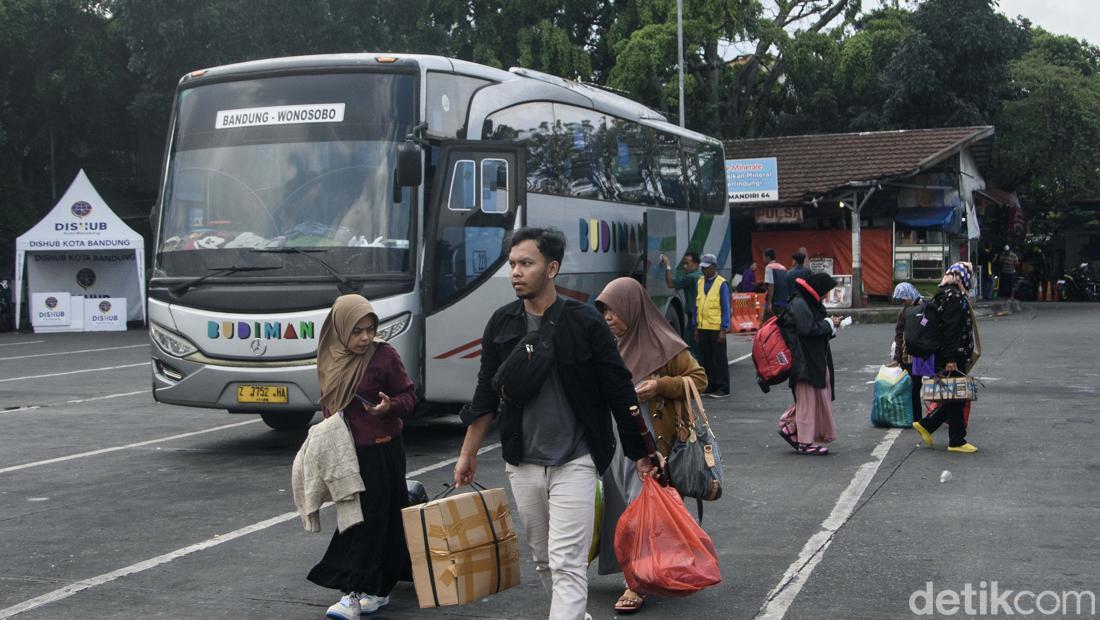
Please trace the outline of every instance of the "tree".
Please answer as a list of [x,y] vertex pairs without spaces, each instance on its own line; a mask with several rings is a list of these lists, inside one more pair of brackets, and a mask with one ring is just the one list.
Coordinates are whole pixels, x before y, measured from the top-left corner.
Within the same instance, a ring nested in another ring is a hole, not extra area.
[[911,27],[912,13],[896,7],[883,7],[860,17],[854,24],[854,32],[841,42],[837,56],[834,77],[840,100],[840,110],[845,126],[841,131],[871,131],[884,129],[888,126],[883,114],[883,103],[888,95],[883,77],[891,59],[901,46]]
[[989,123],[997,118],[1009,81],[1009,63],[1027,49],[1027,30],[996,12],[992,0],[927,0],[914,12],[911,29],[891,59],[885,74],[886,100],[883,113],[892,128],[913,128],[974,125]]
[[5,217],[0,218],[0,264],[9,264],[15,238],[44,214],[81,167],[100,183],[122,189],[133,187],[134,158],[129,148],[133,129],[125,113],[125,102],[137,84],[126,68],[126,50],[105,4],[89,0],[6,0],[0,4],[0,187],[4,199]]
[[[724,94],[726,85],[733,77],[733,71],[721,54],[722,44],[747,37],[747,26],[762,9],[757,0],[687,0],[683,5],[685,100],[688,127],[712,135],[726,135]],[[608,77],[609,85],[626,91],[633,97],[661,111],[677,122],[678,106],[677,6],[675,0],[647,0],[632,4],[619,13],[608,35],[609,43],[614,53],[614,66]]]
[[505,69],[515,65],[522,65],[571,79],[592,80],[595,69],[592,60],[606,57],[598,46],[613,10],[612,0],[438,0],[430,10],[432,19],[444,28],[449,54],[463,59]]
[[[786,54],[791,48],[792,42],[804,33],[818,33],[835,22],[838,17],[853,18],[860,8],[860,0],[775,0],[775,12],[769,19],[760,12],[745,26],[750,38],[756,40],[755,52],[739,65],[726,89],[728,103],[726,128],[729,137],[754,137],[768,131],[768,121],[773,117],[770,113],[776,88],[786,74]],[[788,29],[797,29],[793,35],[789,34]]]
[[1031,49],[1023,58],[1011,64],[1012,92],[998,124],[994,162],[998,184],[1017,191],[1030,213],[1031,233],[1048,236],[1062,230],[1089,228],[1100,231],[1100,223],[1094,215],[1070,207],[1072,200],[1100,196],[1100,77],[1097,48],[1069,37],[1058,37],[1040,30],[1035,33]]

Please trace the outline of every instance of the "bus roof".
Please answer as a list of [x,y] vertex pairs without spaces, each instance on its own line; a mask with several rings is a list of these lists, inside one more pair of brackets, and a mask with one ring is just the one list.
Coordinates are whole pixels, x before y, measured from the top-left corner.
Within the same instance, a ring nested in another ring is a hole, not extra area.
[[452,72],[499,82],[508,82],[518,80],[535,80],[580,95],[590,102],[592,109],[610,113],[679,136],[720,146],[721,142],[711,137],[671,124],[661,113],[633,100],[600,87],[570,80],[526,68],[514,67],[506,71],[472,62],[433,55],[394,53],[345,53],[271,58],[224,65],[190,72],[181,77],[180,86],[195,80],[221,80],[267,73],[316,69],[364,68],[369,67]]

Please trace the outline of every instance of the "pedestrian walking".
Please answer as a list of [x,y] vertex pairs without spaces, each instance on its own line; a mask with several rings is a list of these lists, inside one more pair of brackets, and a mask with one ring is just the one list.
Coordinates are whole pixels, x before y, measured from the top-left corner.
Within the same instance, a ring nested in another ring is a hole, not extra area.
[[[496,310],[485,327],[480,369],[472,402],[461,414],[468,428],[454,471],[455,485],[471,485],[477,470],[477,453],[494,418],[498,418],[506,474],[534,560],[536,573],[551,598],[549,617],[553,620],[581,620],[586,617],[588,552],[592,541],[597,481],[612,461],[617,442],[643,478],[656,470],[647,459],[643,443],[628,410],[638,402],[633,383],[604,320],[593,306],[556,295],[555,282],[565,252],[565,237],[559,230],[526,227],[512,233],[508,258],[512,285],[518,299]],[[542,372],[510,372],[541,363]],[[613,418],[618,430],[618,443],[612,429]]]
[[[688,377],[702,393],[707,385],[706,373],[691,354],[686,343],[673,331],[642,285],[632,278],[622,277],[610,282],[596,299],[595,306],[602,314],[613,336],[617,339],[618,349],[631,375],[639,401],[649,414],[646,419],[662,456],[667,457],[676,438],[678,420],[682,419],[687,397],[682,377]],[[618,450],[603,477],[604,509],[600,535],[599,574],[621,572],[614,550],[615,529],[622,512],[640,494],[642,486],[635,472],[634,463]],[[644,602],[644,596],[627,588],[614,605],[615,613],[630,614],[640,610]]]
[[1004,298],[1011,298],[1013,295],[1017,270],[1020,263],[1019,257],[1014,253],[1009,245],[1005,245],[1002,252],[999,256],[997,261],[999,268],[1000,275],[999,290],[999,297]]
[[389,594],[398,580],[411,580],[411,565],[405,542],[400,510],[407,505],[406,464],[402,440],[403,418],[413,411],[415,404],[414,387],[396,350],[385,342],[375,340],[379,318],[368,300],[353,294],[338,297],[322,326],[318,348],[317,367],[324,416],[328,418],[341,412],[354,440],[358,468],[365,490],[358,495],[364,522],[334,534],[322,559],[308,574],[308,579],[319,586],[342,590],[345,596],[327,610],[327,617],[339,620],[355,620],[362,614],[372,613],[389,603]]
[[696,320],[696,301],[697,283],[703,276],[700,266],[700,256],[695,252],[689,251],[684,254],[681,262],[682,272],[674,275],[668,257],[662,254],[660,260],[665,272],[665,281],[668,288],[677,290],[682,297],[686,316],[681,336],[687,343],[693,354],[698,359],[700,355],[698,344],[694,336],[694,324]]
[[832,402],[835,396],[833,361],[829,341],[835,337],[841,318],[828,316],[822,301],[828,292],[836,287],[836,281],[826,273],[814,273],[807,279],[798,279],[788,310],[780,320],[784,337],[792,353],[792,365],[789,382],[795,402],[780,418],[779,433],[797,452],[814,455],[828,455],[829,449],[821,444],[833,442],[837,436],[832,410]]
[[806,279],[812,273],[810,269],[805,266],[806,254],[804,249],[801,249],[792,255],[792,268],[788,270],[786,278],[787,282],[787,292],[795,290],[795,281],[799,278]]
[[920,392],[921,388],[920,376],[914,373],[915,366],[912,359],[905,348],[904,334],[906,312],[913,305],[920,302],[922,298],[918,290],[911,284],[907,282],[901,282],[895,288],[892,295],[893,300],[903,305],[897,317],[893,350],[893,360],[909,373],[911,381],[911,398],[913,409],[913,422],[918,421],[922,416],[923,409]]
[[[974,351],[973,325],[967,295],[973,280],[973,269],[969,262],[958,262],[948,268],[931,303],[935,306],[939,324],[939,346],[935,356],[935,368],[938,373],[969,372]],[[964,411],[967,400],[940,401],[933,412],[919,421],[913,423],[913,428],[917,430],[926,445],[931,446],[933,442],[932,434],[945,422],[949,425],[948,452],[973,453],[979,449],[967,441]]]
[[764,281],[766,286],[765,309],[765,317],[776,314],[781,310],[787,307],[790,294],[787,284],[786,268],[776,260],[776,252],[768,247],[764,252],[764,257],[766,262],[764,272]]
[[731,295],[728,283],[717,271],[717,258],[712,254],[705,254],[700,258],[703,275],[697,286],[697,316],[695,337],[699,344],[702,364],[706,371],[708,382],[708,387],[704,395],[714,398],[723,398],[729,396],[730,388],[726,341],[731,319]]
[[742,274],[742,279],[738,287],[739,292],[750,293],[755,292],[756,286],[756,270],[758,266],[755,261],[746,267]]

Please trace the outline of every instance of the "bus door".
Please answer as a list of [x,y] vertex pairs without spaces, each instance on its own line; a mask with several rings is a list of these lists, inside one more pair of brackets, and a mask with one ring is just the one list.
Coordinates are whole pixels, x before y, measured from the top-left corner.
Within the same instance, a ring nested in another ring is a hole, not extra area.
[[498,143],[449,141],[442,144],[425,221],[425,250],[423,274],[424,324],[424,392],[426,400],[438,402],[465,402],[472,397],[479,366],[482,334],[492,311],[515,298],[507,272],[506,236],[514,227],[517,215],[526,202],[525,146],[512,142]]
[[661,254],[667,256],[674,275],[683,252],[678,244],[677,225],[677,213],[666,209],[647,209],[645,216],[646,245],[645,256],[646,273],[645,284],[648,294],[674,328],[682,325],[682,309],[677,309],[677,291],[667,286],[665,270],[660,261]]

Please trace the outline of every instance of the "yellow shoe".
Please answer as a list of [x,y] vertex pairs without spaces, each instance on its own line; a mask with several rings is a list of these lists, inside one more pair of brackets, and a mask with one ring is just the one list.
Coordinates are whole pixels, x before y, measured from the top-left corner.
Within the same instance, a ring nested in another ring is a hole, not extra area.
[[956,447],[948,447],[948,452],[969,453],[974,453],[978,451],[977,447],[969,443],[964,443],[963,445]]
[[931,447],[933,444],[932,434],[927,431],[919,422],[913,422],[912,427],[920,434],[921,438],[927,446]]

